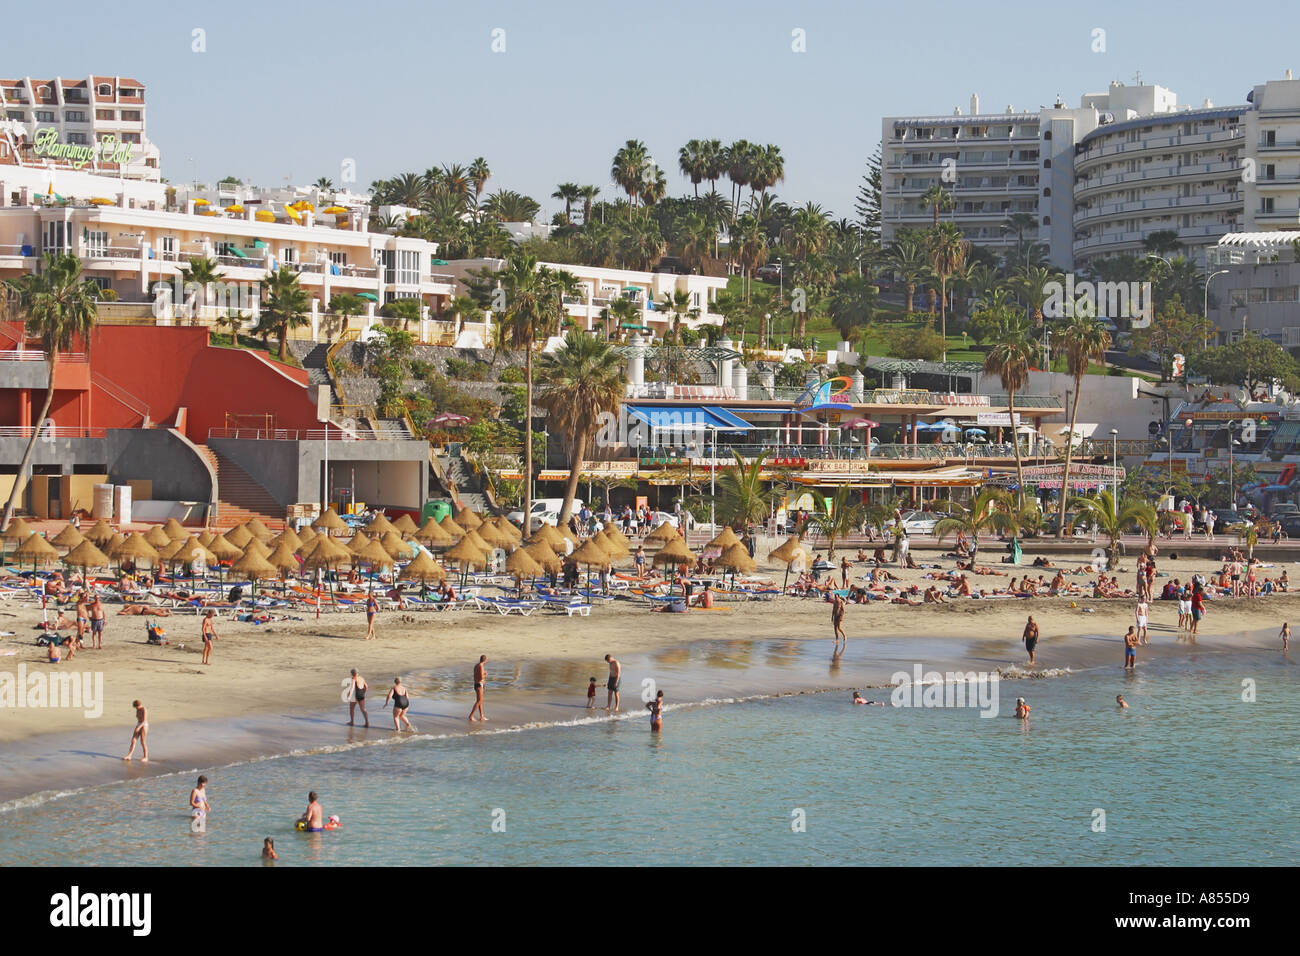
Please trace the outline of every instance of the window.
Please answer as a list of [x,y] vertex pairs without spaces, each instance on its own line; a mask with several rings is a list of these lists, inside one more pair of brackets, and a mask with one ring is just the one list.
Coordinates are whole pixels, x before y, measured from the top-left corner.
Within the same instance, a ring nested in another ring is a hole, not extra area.
[[1252,288],[1248,290],[1248,303],[1253,304],[1260,304],[1267,302],[1267,290],[1263,288]]
[[104,257],[107,251],[108,243],[108,232],[104,230],[87,230],[84,235],[86,255],[92,257]]
[[1268,290],[1270,302],[1296,302],[1300,296],[1300,287],[1294,286],[1287,286],[1283,287],[1273,287]]
[[47,102],[53,100],[53,94],[51,88],[47,86],[38,87],[37,94],[40,99]]
[[42,236],[44,252],[69,253],[69,236],[68,223],[61,221],[52,221],[45,224]]
[[112,120],[116,119],[116,111],[111,109],[97,109],[95,113],[96,120]]
[[8,110],[6,113],[6,119],[23,122],[26,122],[26,115],[25,111],[19,110]]
[[1051,197],[1051,187],[1044,187],[1043,194],[1045,198]]
[[1052,138],[1052,134],[1050,130],[1044,132],[1043,137],[1044,141],[1050,141]]
[[296,248],[291,246],[286,246],[281,248],[280,261],[286,264],[293,264],[298,261]]
[[1052,164],[1051,159],[1043,159],[1043,168],[1051,168]]
[[1247,303],[1247,294],[1245,289],[1232,289],[1230,292],[1230,304],[1235,307],[1240,306],[1245,306]]
[[98,95],[103,96],[112,96],[112,88],[111,84],[103,83],[98,85],[97,90]]
[[94,283],[101,292],[111,288],[111,280],[109,277],[91,276],[90,281]]
[[160,249],[161,255],[164,260],[175,261],[178,256],[178,240],[176,236],[164,236],[160,238]]
[[122,142],[136,144],[141,144],[141,134],[128,132],[120,134],[119,138]]
[[332,264],[340,266],[346,266],[348,263],[348,254],[345,252],[329,252],[329,260]]
[[1260,207],[1259,212],[1262,214],[1272,214],[1274,211],[1274,198],[1270,197],[1265,197],[1260,199]]
[[120,117],[123,122],[140,122],[142,119],[142,113],[138,110],[123,110]]
[[88,145],[88,140],[86,133],[75,132],[70,132],[66,134],[66,140],[69,144]]
[[119,87],[119,95],[123,97],[135,97],[140,95],[140,91],[138,88],[126,87]]
[[65,121],[70,122],[85,123],[87,115],[84,110],[67,110],[65,113]]
[[53,111],[45,110],[36,110],[34,113],[35,122],[41,122],[52,123],[55,119],[55,115]]
[[1276,145],[1276,131],[1274,130],[1263,131],[1261,146],[1268,147],[1272,147]]

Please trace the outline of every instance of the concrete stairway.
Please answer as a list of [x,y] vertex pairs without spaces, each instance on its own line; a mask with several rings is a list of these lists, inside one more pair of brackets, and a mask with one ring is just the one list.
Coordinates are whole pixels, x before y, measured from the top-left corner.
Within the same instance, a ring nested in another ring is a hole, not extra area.
[[206,445],[196,445],[200,452],[213,466],[217,474],[218,486],[218,511],[215,526],[225,529],[244,523],[255,516],[271,530],[282,530],[285,525],[285,509],[260,484],[241,468]]
[[443,468],[448,480],[455,486],[454,498],[462,506],[467,506],[479,513],[486,513],[490,507],[486,496],[483,492],[481,479],[463,459],[458,457],[444,457],[442,461]]

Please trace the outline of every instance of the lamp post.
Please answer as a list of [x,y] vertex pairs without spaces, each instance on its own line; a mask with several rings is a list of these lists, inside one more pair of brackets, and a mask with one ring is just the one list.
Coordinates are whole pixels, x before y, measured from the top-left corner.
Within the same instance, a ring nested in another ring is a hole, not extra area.
[[1234,448],[1238,443],[1234,435],[1234,428],[1238,427],[1238,423],[1234,421],[1230,421],[1227,426],[1228,434],[1229,474],[1229,508],[1235,512],[1236,508],[1235,499]]
[[1112,477],[1113,493],[1112,500],[1113,518],[1117,519],[1118,513],[1118,483],[1117,460],[1117,442],[1118,430],[1113,427],[1110,431],[1112,438]]
[[[1203,317],[1208,324],[1208,291],[1211,280],[1220,275],[1228,274],[1229,270],[1219,270],[1208,275],[1204,285],[1203,310]],[[1207,329],[1203,339],[1203,350],[1208,348],[1208,331]]]

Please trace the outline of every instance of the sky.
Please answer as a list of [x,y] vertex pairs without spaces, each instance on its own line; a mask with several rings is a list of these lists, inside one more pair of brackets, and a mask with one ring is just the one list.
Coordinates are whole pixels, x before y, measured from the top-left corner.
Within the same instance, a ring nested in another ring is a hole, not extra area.
[[305,184],[323,175],[341,185],[349,159],[361,189],[377,178],[486,156],[493,174],[487,189],[510,188],[532,195],[549,215],[563,206],[549,196],[560,181],[596,185],[611,199],[610,160],[625,140],[640,139],[669,174],[669,195],[689,194],[691,185],[677,170],[677,150],[690,138],[742,139],[781,146],[787,178],[773,190],[788,203],[818,202],[835,217],[850,217],[866,163],[879,142],[883,115],[948,115],[978,92],[984,112],[1050,106],[1058,95],[1072,107],[1083,93],[1104,91],[1110,81],[1158,83],[1177,92],[1180,104],[1240,104],[1253,86],[1300,69],[1295,43],[1300,6],[1270,2],[1090,3],[771,2],[767,0],[619,2],[371,2],[155,3],[63,1],[13,8],[0,35],[0,76],[83,77],[90,73],[129,76],[147,86],[147,135],[161,149],[164,178],[210,183],[228,174],[260,185]]

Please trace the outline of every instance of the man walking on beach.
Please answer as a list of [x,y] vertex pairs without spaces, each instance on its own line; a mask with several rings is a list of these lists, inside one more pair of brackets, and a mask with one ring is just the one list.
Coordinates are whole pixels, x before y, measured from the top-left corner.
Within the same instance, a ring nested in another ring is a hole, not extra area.
[[136,742],[139,741],[142,749],[142,763],[148,763],[147,739],[148,725],[147,711],[140,700],[133,700],[132,707],[136,709],[137,724],[133,730],[129,749],[127,754],[122,758],[126,761],[131,761],[135,748]]
[[833,597],[831,617],[833,627],[835,642],[837,643],[841,640],[846,641],[846,637],[842,627],[846,604],[841,594],[835,593]]
[[487,720],[483,711],[483,705],[485,685],[485,665],[487,658],[484,653],[480,658],[473,671],[473,677],[476,696],[476,702],[469,715],[468,720],[474,721],[476,711],[480,722]]
[[102,642],[106,621],[104,609],[97,592],[90,607],[93,649],[102,649]]
[[1039,639],[1039,627],[1030,614],[1025,627],[1022,638],[1029,656],[1029,664],[1035,664],[1035,649]]
[[1138,638],[1135,627],[1130,625],[1124,638],[1125,652],[1125,660],[1124,669],[1131,670],[1135,668],[1136,656],[1136,649],[1138,645]]
[[621,663],[610,655],[606,654],[604,659],[609,665],[609,675],[607,683],[607,705],[605,709],[617,712],[620,708]]
[[212,649],[212,644],[217,638],[215,627],[215,610],[209,608],[205,615],[201,627],[201,633],[203,648],[201,663],[205,665],[211,665],[210,657]]

